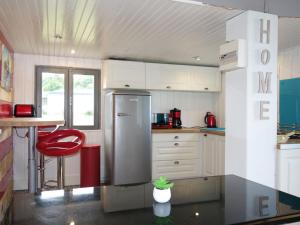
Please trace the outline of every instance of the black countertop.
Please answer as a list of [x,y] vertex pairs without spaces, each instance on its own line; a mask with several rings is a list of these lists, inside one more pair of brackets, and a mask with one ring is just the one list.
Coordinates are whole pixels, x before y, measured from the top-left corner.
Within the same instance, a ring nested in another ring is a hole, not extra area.
[[83,225],[101,224],[106,225],[133,225],[168,224],[186,225],[201,224],[209,225],[230,224],[279,224],[296,221],[300,221],[300,198],[296,197],[232,175],[179,180],[174,181],[175,185],[172,191],[171,203],[159,204],[154,202],[152,195],[153,185],[149,184],[123,187],[105,186],[98,188],[75,189],[68,191],[44,192],[35,196],[25,193],[16,193],[14,197],[13,210],[13,218],[14,224],[31,225],[50,225],[54,224]]

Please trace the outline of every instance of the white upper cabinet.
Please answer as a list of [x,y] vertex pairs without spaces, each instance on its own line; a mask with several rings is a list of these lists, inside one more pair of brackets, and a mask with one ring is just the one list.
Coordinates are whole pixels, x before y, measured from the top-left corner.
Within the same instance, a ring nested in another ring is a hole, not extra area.
[[110,60],[105,60],[103,63],[103,88],[113,88],[136,89],[144,89],[146,88],[145,77],[145,63],[141,62],[128,61]]
[[191,91],[206,91],[217,92],[221,90],[221,79],[220,74],[218,68],[214,67],[191,66],[183,65],[160,64],[152,63],[146,63],[146,89],[153,90],[168,90]]
[[189,73],[188,90],[195,91],[207,91],[216,92],[221,91],[221,76],[218,68],[214,67],[206,67],[190,66],[189,69]]
[[103,88],[106,89],[114,88],[133,89],[161,90],[180,91],[200,91],[217,92],[221,90],[221,77],[218,68],[214,67],[191,66],[183,65],[163,64],[128,61],[112,60],[105,60],[102,67],[103,75]]
[[187,78],[186,73],[185,66],[177,65],[166,64],[146,63],[146,89],[153,90],[187,90],[187,84],[186,80]]

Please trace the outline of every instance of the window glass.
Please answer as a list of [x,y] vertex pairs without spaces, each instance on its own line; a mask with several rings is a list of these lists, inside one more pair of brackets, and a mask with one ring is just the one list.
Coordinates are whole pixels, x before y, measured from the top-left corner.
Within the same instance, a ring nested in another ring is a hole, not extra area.
[[88,125],[93,126],[94,124],[94,118],[95,114],[94,110],[95,80],[93,75],[89,75],[73,74],[73,125],[76,126],[84,126]]
[[64,78],[64,74],[45,72],[43,72],[41,77],[42,83],[42,106],[41,104],[42,112],[42,116],[59,118],[60,119],[64,119],[64,107],[65,103],[64,101],[65,97],[64,82],[65,84]]
[[99,123],[100,119],[99,112],[99,86],[100,74],[98,70],[82,69],[56,67],[36,66],[36,97],[37,115],[40,117],[52,117],[58,119],[65,119],[65,127],[80,129],[99,129]]

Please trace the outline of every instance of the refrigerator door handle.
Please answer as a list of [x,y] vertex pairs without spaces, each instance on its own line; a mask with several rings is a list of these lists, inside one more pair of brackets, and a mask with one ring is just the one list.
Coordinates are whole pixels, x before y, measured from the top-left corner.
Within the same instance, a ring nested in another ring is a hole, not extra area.
[[117,116],[132,116],[130,114],[124,113],[117,113]]

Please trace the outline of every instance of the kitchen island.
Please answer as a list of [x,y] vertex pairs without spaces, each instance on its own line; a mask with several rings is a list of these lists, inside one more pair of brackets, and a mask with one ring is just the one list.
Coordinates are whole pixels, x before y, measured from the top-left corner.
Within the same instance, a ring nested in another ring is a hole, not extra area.
[[159,204],[153,201],[152,193],[153,187],[151,183],[133,186],[104,186],[97,188],[72,189],[68,191],[44,192],[35,196],[25,193],[17,193],[14,198],[14,209],[13,218],[14,224],[31,225],[57,224],[88,225],[96,224],[115,225],[119,224],[126,225],[175,224],[182,225],[205,224],[209,225],[220,224],[281,224],[300,220],[300,198],[278,191],[233,175],[204,177],[190,179],[174,180],[174,186],[170,203]]

